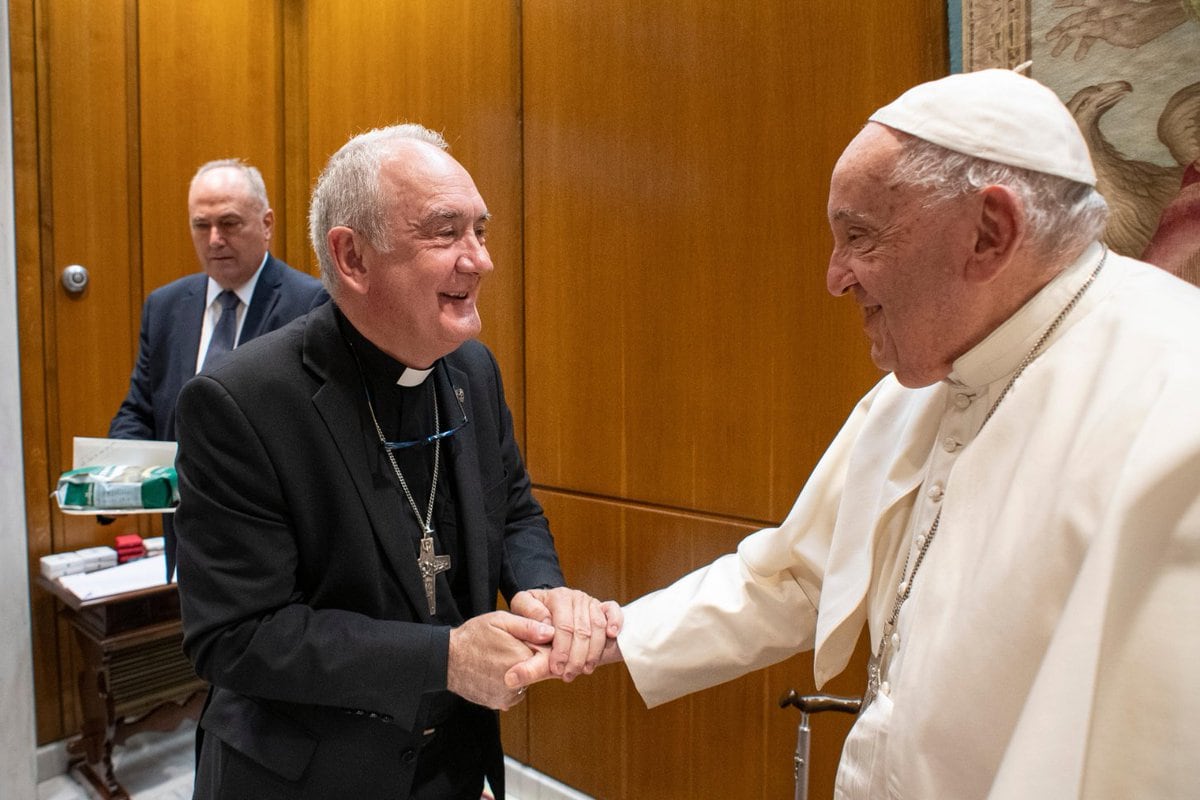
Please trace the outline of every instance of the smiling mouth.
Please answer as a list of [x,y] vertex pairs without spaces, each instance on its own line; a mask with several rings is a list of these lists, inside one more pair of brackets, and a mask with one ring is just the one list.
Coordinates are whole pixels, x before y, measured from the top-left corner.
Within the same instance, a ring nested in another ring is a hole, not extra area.
[[450,292],[445,292],[441,293],[443,297],[447,298],[453,301],[461,301],[469,298],[469,292],[465,291],[456,293]]

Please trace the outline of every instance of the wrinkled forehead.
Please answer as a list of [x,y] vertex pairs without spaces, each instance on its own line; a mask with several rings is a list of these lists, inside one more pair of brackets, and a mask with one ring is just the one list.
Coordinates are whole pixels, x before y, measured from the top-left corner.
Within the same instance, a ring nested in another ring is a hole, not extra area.
[[881,124],[868,122],[847,146],[835,164],[834,177],[849,171],[860,172],[864,171],[876,174],[890,172],[895,166],[903,151],[903,135]]
[[835,165],[830,180],[830,212],[850,194],[865,192],[872,194],[882,194],[896,189],[892,177],[897,163],[903,151],[903,142],[898,134],[885,126],[869,122],[844,150]]

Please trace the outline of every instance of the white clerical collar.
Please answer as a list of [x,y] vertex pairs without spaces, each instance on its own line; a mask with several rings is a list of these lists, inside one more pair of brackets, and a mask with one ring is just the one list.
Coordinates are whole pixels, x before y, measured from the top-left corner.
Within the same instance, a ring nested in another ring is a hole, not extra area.
[[984,386],[1012,373],[1046,326],[1088,279],[1102,256],[1102,246],[1095,241],[1069,266],[1062,271],[1012,316],[972,349],[957,359],[947,380],[953,384],[974,387]]
[[398,386],[409,388],[421,385],[432,372],[434,367],[426,369],[418,369],[406,367],[396,382]]

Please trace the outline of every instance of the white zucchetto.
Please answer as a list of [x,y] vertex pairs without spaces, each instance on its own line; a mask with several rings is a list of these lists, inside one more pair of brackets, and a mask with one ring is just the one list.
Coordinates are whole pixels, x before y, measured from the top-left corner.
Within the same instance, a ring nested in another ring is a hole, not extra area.
[[1087,146],[1074,118],[1053,90],[1032,79],[1006,69],[987,69],[969,73],[957,74],[916,86],[870,116],[870,120],[960,153],[999,163],[1063,177],[1095,187],[1096,176]]

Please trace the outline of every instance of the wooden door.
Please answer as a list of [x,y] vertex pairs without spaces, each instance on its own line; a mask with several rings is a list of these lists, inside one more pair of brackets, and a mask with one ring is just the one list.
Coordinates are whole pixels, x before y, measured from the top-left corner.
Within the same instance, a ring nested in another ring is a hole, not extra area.
[[[283,185],[281,53],[270,33],[280,27],[279,3],[257,0],[237,4],[238,14],[215,14],[210,6],[104,0],[27,0],[11,3],[21,305],[22,363],[31,572],[36,573],[40,555],[112,542],[114,535],[132,530],[150,536],[162,531],[157,517],[125,518],[110,526],[99,526],[93,517],[61,515],[47,498],[59,473],[71,466],[74,436],[102,436],[125,394],[136,349],[142,300],[151,289],[199,269],[188,233],[186,199],[188,181],[199,163],[218,157],[243,157],[262,169],[279,221],[289,217]],[[64,626],[56,623],[53,600],[35,588],[32,592],[38,742],[70,735],[78,725],[75,695],[76,652]],[[86,267],[90,278],[83,292],[69,293],[59,281],[63,269],[72,263]]]
[[[13,2],[9,4],[13,42],[13,76],[22,379],[31,573],[36,574],[41,554],[87,546],[108,537],[90,517],[65,517],[52,510],[48,497],[58,473],[70,466],[73,435],[102,435],[128,380],[138,322],[128,311],[138,278],[129,265],[137,261],[138,203],[130,130],[136,125],[135,96],[127,83],[129,42],[132,34],[123,0],[61,0],[49,3]],[[38,739],[40,743],[62,736],[77,725],[74,697],[75,652],[67,627],[56,622],[54,600],[34,587],[32,600]],[[81,294],[68,293],[60,282],[62,270],[73,263],[85,267],[91,277]],[[103,98],[105,102],[82,102],[84,98]]]

